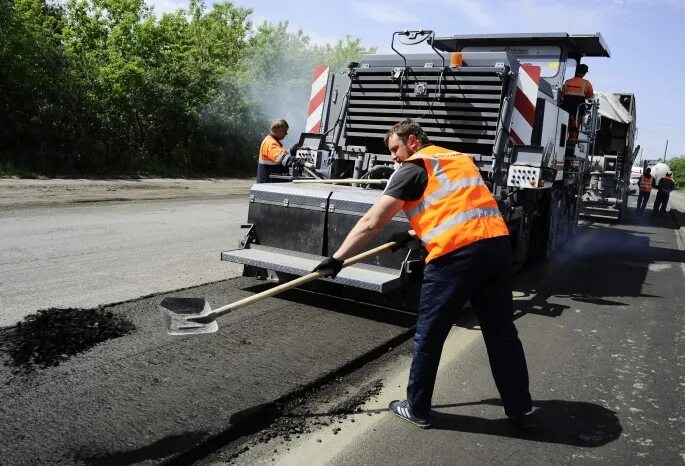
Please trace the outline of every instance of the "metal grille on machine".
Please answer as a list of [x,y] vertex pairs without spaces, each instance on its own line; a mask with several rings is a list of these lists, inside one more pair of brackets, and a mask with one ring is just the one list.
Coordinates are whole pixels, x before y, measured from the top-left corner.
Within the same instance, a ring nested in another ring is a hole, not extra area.
[[392,125],[405,118],[411,118],[419,122],[433,142],[458,151],[490,155],[496,134],[497,123],[502,97],[503,81],[499,74],[503,69],[482,68],[472,69],[463,68],[457,69],[447,68],[441,77],[441,68],[406,68],[392,69],[384,67],[376,68],[358,69],[352,83],[348,115],[346,123],[346,143],[350,145],[366,145],[368,149],[384,151],[383,136]]

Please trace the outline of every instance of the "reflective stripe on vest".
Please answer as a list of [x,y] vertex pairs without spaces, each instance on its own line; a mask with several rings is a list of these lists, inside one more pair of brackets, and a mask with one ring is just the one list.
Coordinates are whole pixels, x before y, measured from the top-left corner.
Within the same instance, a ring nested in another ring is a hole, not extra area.
[[[564,88],[564,96],[579,96],[585,98],[586,94],[587,81],[581,78],[572,78],[565,83]],[[580,83],[577,83],[579,79]]]
[[407,218],[412,217],[425,211],[426,207],[438,201],[446,196],[451,192],[464,187],[471,186],[484,185],[483,179],[479,176],[475,178],[467,178],[459,180],[453,182],[449,181],[443,183],[437,190],[421,200],[417,205],[407,212]]
[[418,200],[405,202],[404,209],[412,228],[428,250],[427,262],[477,241],[500,236],[507,236],[509,233],[494,198],[480,176],[480,172],[469,156],[436,146],[428,146],[419,150],[406,161],[410,163],[422,163],[427,171],[428,181],[422,197]]
[[271,161],[272,160],[266,159],[262,159],[261,156],[258,162],[258,163],[264,165],[271,165],[271,166],[275,165],[279,165],[279,163]]
[[645,192],[651,192],[652,188],[652,182],[653,178],[647,178],[643,176],[641,176],[639,180],[639,190]]
[[275,161],[268,158],[268,152],[267,148],[273,140],[280,146],[283,147],[283,145],[271,135],[267,135],[262,142],[260,146],[259,158],[258,163],[265,165],[279,165],[282,155]]

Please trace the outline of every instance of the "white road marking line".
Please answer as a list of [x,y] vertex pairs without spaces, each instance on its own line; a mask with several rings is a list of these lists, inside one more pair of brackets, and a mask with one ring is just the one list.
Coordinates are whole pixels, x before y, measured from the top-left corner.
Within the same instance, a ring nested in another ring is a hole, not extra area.
[[682,259],[680,264],[684,277],[685,275],[685,226],[675,230],[676,241],[681,252]]

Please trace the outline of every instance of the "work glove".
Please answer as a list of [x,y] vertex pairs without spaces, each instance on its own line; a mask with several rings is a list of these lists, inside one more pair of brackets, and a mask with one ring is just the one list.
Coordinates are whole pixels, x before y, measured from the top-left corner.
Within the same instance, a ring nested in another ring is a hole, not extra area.
[[304,161],[300,158],[287,153],[283,155],[280,163],[287,168],[296,167],[300,167],[304,166]]
[[339,260],[332,257],[328,257],[313,269],[312,272],[323,271],[327,270],[331,272],[323,276],[328,276],[332,278],[335,278],[342,268],[344,261]]
[[305,163],[304,160],[297,156],[293,156],[291,162],[291,166],[298,168],[300,168],[304,167]]
[[395,245],[391,249],[392,253],[396,251],[407,246],[411,242],[417,239],[417,238],[410,234],[409,231],[401,231],[392,234],[387,240],[387,242],[395,242]]
[[289,151],[291,156],[295,157],[300,147],[296,145],[294,145]]
[[281,163],[285,168],[289,168],[295,165],[295,161],[296,157],[286,152],[281,158]]
[[279,163],[284,167],[289,168],[292,164],[293,156],[286,152],[280,157]]

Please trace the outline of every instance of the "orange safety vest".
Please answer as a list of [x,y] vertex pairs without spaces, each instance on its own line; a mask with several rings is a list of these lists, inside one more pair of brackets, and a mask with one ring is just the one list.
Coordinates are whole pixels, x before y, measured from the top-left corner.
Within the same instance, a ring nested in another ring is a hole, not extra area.
[[259,160],[258,163],[266,165],[277,165],[280,163],[283,153],[283,145],[275,138],[270,134],[265,137],[260,146]]
[[651,176],[648,178],[642,175],[641,175],[639,179],[639,190],[643,192],[651,192],[652,188],[652,183],[653,179]]
[[593,88],[590,82],[580,77],[576,76],[566,81],[563,86],[562,91],[562,95],[567,96],[579,96],[585,98],[591,98],[594,94]]
[[427,185],[421,198],[415,201],[406,201],[403,208],[411,226],[428,251],[427,262],[480,240],[502,236],[508,236],[509,232],[493,196],[483,181],[478,169],[469,156],[437,146],[431,145],[422,148],[408,158],[406,162],[423,163],[428,175]]

